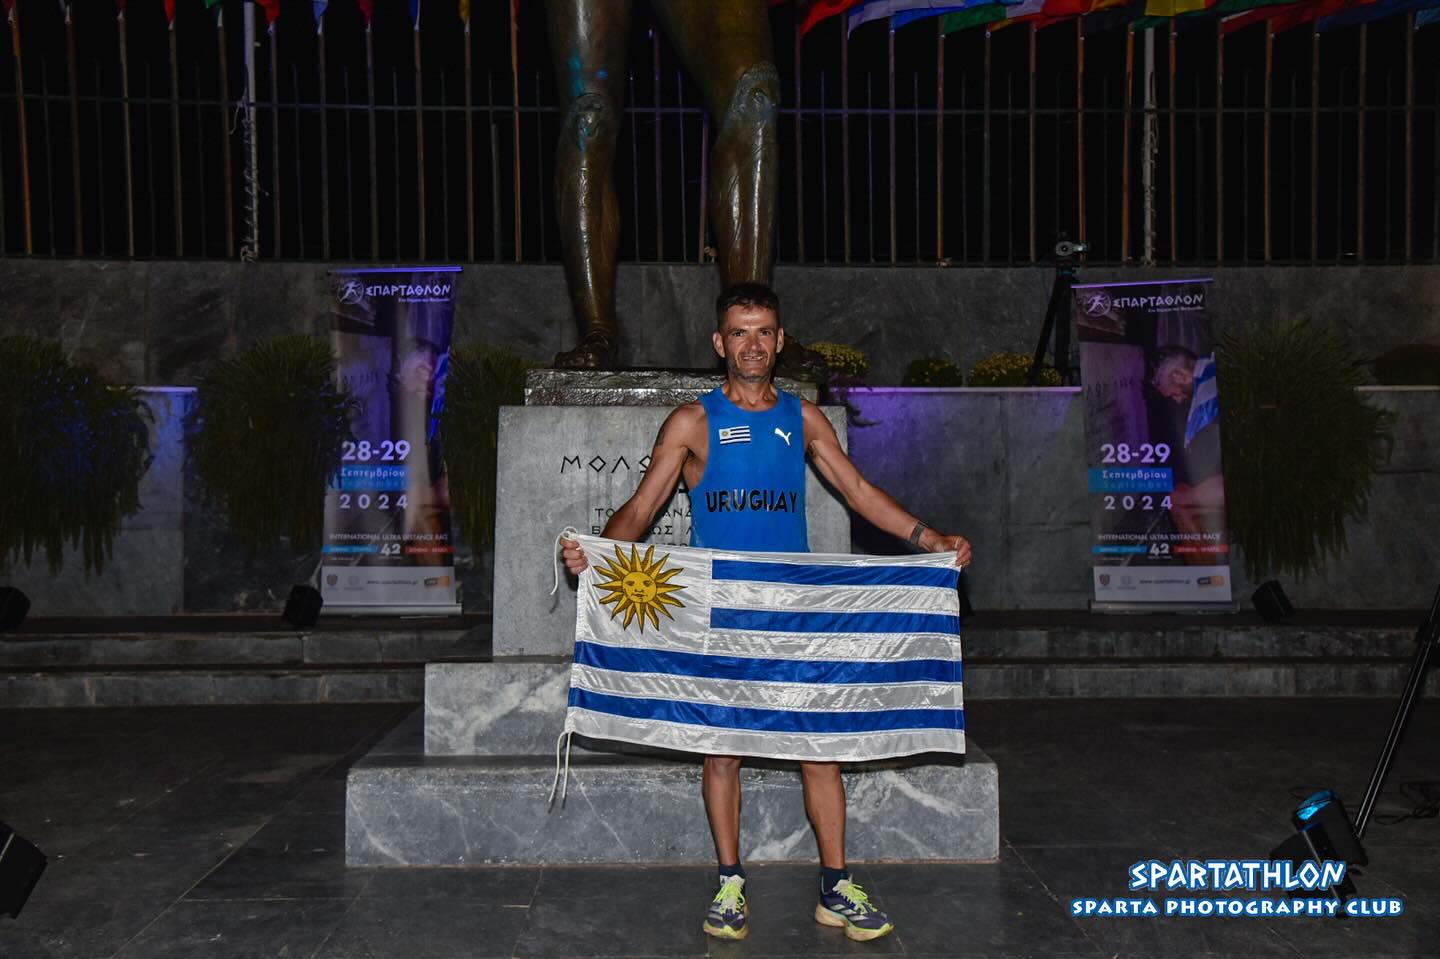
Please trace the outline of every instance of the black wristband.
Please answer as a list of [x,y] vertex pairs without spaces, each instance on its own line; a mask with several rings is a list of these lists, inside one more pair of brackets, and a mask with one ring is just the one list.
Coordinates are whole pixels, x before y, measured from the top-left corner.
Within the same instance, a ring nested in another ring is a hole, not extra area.
[[909,537],[909,542],[915,549],[920,549],[920,540],[924,530],[931,528],[922,521],[917,521]]

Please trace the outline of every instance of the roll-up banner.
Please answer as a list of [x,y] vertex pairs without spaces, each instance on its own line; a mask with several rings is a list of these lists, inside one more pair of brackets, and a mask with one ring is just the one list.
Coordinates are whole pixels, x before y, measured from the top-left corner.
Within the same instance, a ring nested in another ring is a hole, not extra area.
[[1219,404],[1212,332],[1206,303],[1212,289],[1209,279],[1074,285],[1086,428],[1088,485],[1092,522],[1092,575],[1095,609],[1234,609],[1220,442]]
[[358,402],[352,425],[353,441],[345,444],[340,465],[327,492],[321,585],[325,613],[458,613],[452,532],[447,483],[438,435],[453,326],[455,281],[461,267],[338,270],[331,273],[330,332],[339,378]]

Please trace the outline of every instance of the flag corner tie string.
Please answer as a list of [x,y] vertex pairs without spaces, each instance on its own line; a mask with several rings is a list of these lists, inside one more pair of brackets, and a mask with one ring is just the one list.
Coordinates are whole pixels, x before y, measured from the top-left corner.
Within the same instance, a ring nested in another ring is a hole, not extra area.
[[[562,731],[557,739],[556,750],[556,769],[548,801],[547,808],[553,808],[558,788],[560,799],[560,807],[564,808],[568,784],[568,775],[570,763],[570,754],[573,737],[573,730],[567,728]],[[563,773],[562,778],[561,754],[563,749],[564,754]]]

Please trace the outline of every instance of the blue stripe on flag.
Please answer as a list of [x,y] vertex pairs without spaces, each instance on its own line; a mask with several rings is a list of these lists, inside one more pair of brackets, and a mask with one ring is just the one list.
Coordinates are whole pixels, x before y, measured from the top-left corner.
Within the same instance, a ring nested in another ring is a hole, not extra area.
[[942,633],[959,634],[959,617],[940,614],[885,612],[789,612],[715,607],[711,609],[710,624],[711,629],[735,629],[798,634],[807,633]]
[[571,687],[568,706],[625,717],[755,731],[811,733],[851,733],[906,729],[965,729],[962,709],[903,709],[866,712],[810,712],[719,706],[664,700],[613,696]]
[[653,673],[741,681],[758,681],[846,685],[873,685],[914,682],[958,683],[962,681],[962,664],[957,660],[915,660],[890,662],[793,660],[716,656],[641,648],[607,646],[588,642],[578,642],[575,647],[575,663],[601,669],[639,673]]
[[903,586],[939,587],[953,589],[957,586],[958,568],[944,569],[920,566],[836,566],[759,562],[717,559],[712,562],[712,580],[738,580],[755,582],[833,586],[844,585]]

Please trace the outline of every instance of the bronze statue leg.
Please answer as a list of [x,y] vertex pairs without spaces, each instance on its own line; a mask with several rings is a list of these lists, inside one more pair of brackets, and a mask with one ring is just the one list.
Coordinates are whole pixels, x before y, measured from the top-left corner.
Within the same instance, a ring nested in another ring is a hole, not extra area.
[[719,128],[712,152],[711,213],[718,241],[722,286],[744,281],[769,282],[773,262],[778,144],[779,76],[775,67],[766,0],[717,0],[701,3],[690,0],[652,0],[652,7],[689,72],[699,84]]
[[576,348],[555,357],[556,367],[601,368],[612,358],[618,335],[615,299],[615,284],[620,215],[613,171],[623,98],[623,82],[632,0],[546,0],[548,29],[561,100],[562,122],[557,152],[555,194],[567,283],[574,312],[582,325],[582,338]]

